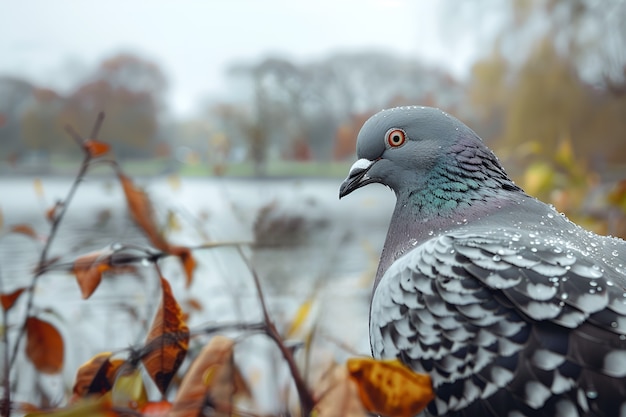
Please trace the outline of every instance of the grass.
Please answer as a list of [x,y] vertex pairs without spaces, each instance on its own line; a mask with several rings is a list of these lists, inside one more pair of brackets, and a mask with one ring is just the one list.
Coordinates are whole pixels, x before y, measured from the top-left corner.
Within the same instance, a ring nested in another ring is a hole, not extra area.
[[[270,178],[291,177],[346,178],[352,161],[338,162],[321,162],[315,161],[301,162],[278,160],[268,162],[265,176]],[[132,176],[155,176],[174,173],[187,177],[211,177],[215,176],[213,165],[201,163],[191,164],[181,164],[165,159],[150,159],[146,160],[122,160],[126,172]],[[57,175],[76,175],[76,158],[72,158],[56,156],[52,158],[45,168],[35,166],[13,171],[17,173],[39,175],[46,173]],[[235,177],[246,178],[255,177],[253,164],[249,162],[240,162],[226,165],[223,177]],[[91,175],[109,172],[105,167],[95,167],[89,171]],[[2,167],[0,161],[0,172],[7,172],[11,173],[11,169]]]

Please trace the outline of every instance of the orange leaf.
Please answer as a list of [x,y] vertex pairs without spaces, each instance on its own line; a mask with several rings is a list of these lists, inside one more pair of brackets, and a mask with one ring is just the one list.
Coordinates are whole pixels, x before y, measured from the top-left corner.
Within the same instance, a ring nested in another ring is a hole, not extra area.
[[162,293],[162,299],[152,323],[152,326],[146,340],[142,361],[148,373],[163,395],[183,360],[188,350],[189,330],[183,319],[183,311],[173,295],[168,281],[161,277]]
[[196,262],[194,258],[190,249],[186,247],[178,246],[170,247],[169,252],[173,255],[178,256],[182,263],[186,276],[186,285],[187,289],[191,284],[193,279],[193,272],[196,266]]
[[117,371],[124,361],[119,359],[111,360],[112,352],[105,352],[96,355],[78,369],[73,389],[73,393],[79,397],[85,397],[90,394],[103,394],[111,390]]
[[353,358],[346,361],[349,374],[358,387],[361,401],[371,413],[397,417],[412,417],[421,412],[434,397],[430,375],[416,373],[404,365],[398,360],[377,360],[366,358]]
[[9,294],[0,294],[0,299],[2,306],[3,310],[6,311],[10,310],[16,301],[22,293],[27,288],[20,288],[16,290]]
[[[174,417],[193,417],[198,416],[209,398],[209,402],[213,405],[216,411],[229,411],[232,407],[232,399],[235,389],[233,355],[234,341],[222,336],[214,336],[197,356],[186,373],[177,392],[170,415]],[[223,415],[219,413],[215,415]]]
[[333,366],[322,378],[316,389],[316,396],[315,415],[318,417],[365,417],[369,415],[361,400],[357,386],[351,378],[346,367],[342,366]]
[[90,139],[83,142],[83,147],[88,154],[93,158],[98,157],[105,154],[109,152],[111,146],[107,143],[99,141],[92,139]]
[[135,222],[143,231],[153,245],[157,248],[166,252],[169,252],[170,245],[165,240],[159,231],[154,218],[154,212],[152,204],[147,195],[144,191],[135,186],[131,179],[120,172],[118,175],[125,195],[130,212],[132,218]]
[[163,401],[153,402],[149,402],[144,405],[140,410],[142,417],[163,417],[167,416],[172,407],[172,403],[164,400]]
[[109,249],[91,252],[81,256],[76,259],[73,266],[73,272],[76,276],[78,284],[81,290],[82,298],[85,299],[89,298],[100,284],[102,277],[102,273],[111,269],[110,260],[113,251]]
[[46,209],[45,215],[46,219],[51,223],[55,221],[57,213],[57,209],[58,210],[63,206],[62,202],[57,201],[52,207],[47,210]]
[[36,239],[38,237],[37,234],[32,227],[26,224],[19,224],[11,227],[11,232],[16,233],[20,233]]
[[198,299],[194,298],[190,298],[186,300],[186,302],[191,309],[197,311],[203,311],[204,308],[202,304]]
[[59,373],[62,370],[64,358],[64,343],[60,333],[53,325],[47,322],[32,316],[27,318],[26,323],[26,354],[39,372],[49,374]]

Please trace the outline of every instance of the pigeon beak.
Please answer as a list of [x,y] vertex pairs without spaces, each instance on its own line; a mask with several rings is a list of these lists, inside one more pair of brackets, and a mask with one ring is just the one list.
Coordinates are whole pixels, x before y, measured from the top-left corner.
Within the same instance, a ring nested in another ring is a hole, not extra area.
[[356,161],[351,167],[348,176],[340,186],[339,195],[340,199],[355,190],[374,181],[366,174],[376,161],[369,160],[364,158]]

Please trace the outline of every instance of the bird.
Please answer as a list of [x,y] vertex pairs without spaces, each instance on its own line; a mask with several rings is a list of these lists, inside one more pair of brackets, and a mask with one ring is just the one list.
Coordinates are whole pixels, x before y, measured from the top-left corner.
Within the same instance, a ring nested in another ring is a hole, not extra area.
[[339,189],[339,199],[366,185],[377,182],[394,190],[396,201],[374,281],[370,307],[369,328],[372,356],[381,359],[398,359],[415,372],[430,374],[435,397],[419,415],[459,417],[581,417],[585,416],[626,417],[626,242],[616,237],[598,235],[574,223],[552,206],[529,195],[509,177],[496,156],[475,132],[458,119],[439,109],[419,106],[405,106],[379,111],[364,123],[356,139],[357,159]]

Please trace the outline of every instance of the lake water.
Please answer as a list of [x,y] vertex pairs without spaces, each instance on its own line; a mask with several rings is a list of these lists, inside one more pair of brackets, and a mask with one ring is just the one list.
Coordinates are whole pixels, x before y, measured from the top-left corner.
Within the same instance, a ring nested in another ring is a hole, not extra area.
[[[270,312],[279,329],[287,330],[299,307],[309,298],[315,299],[310,319],[317,323],[312,355],[316,361],[340,360],[355,353],[368,354],[367,315],[372,281],[394,202],[393,193],[381,186],[365,187],[339,202],[338,195],[339,180],[150,179],[136,181],[151,195],[157,216],[169,241],[188,246],[212,242],[240,241],[257,243],[243,248],[261,279]],[[37,377],[28,361],[17,362],[18,400],[32,401],[32,387],[39,383],[54,402],[72,385],[76,368],[98,352],[113,351],[142,343],[159,300],[159,288],[153,266],[137,265],[138,273],[107,277],[89,300],[82,300],[73,275],[66,271],[53,271],[41,277],[35,295],[35,313],[58,326],[66,342],[64,375]],[[198,263],[191,288],[185,288],[182,270],[177,259],[166,259],[160,263],[164,276],[170,281],[178,301],[190,314],[188,323],[192,330],[201,330],[219,323],[261,321],[259,304],[249,270],[236,248],[228,248],[194,251]],[[63,262],[71,262],[79,255],[119,243],[145,246],[150,244],[129,217],[121,188],[115,178],[89,177],[80,186],[51,248],[51,256],[61,256]],[[44,214],[57,200],[65,198],[71,182],[69,178],[42,179],[40,185],[32,178],[0,178],[0,207],[4,225],[0,239],[0,281],[3,294],[29,284],[42,243],[25,236],[5,233],[12,224],[29,223],[43,237],[50,231]],[[261,409],[269,409],[283,399],[280,387],[269,388],[262,380],[289,380],[274,348],[260,336],[241,338],[238,347],[243,353],[238,355],[255,390],[260,391],[257,400]],[[25,302],[21,300],[11,312],[11,320],[22,317]],[[194,304],[201,304],[201,311],[190,307]]]

